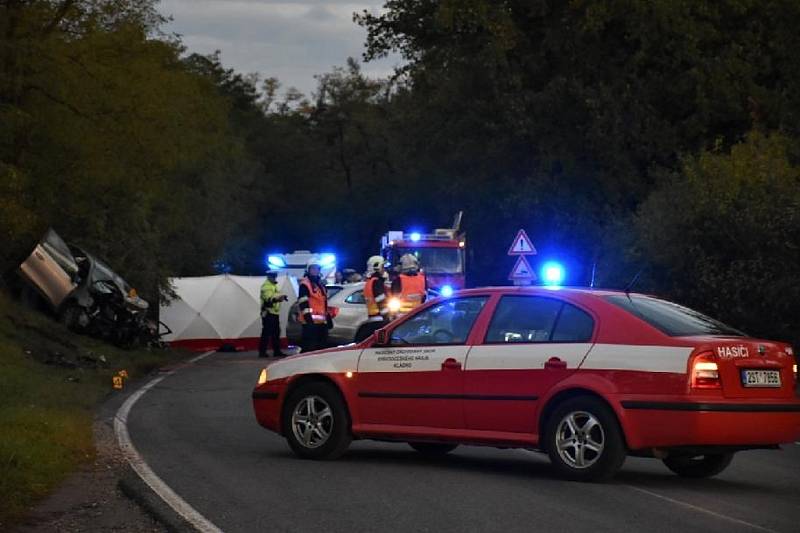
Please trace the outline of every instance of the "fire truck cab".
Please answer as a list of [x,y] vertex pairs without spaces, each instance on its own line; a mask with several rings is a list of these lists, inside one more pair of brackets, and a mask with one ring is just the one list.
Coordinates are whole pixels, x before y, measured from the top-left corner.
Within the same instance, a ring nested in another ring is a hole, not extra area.
[[393,271],[403,255],[410,253],[418,258],[422,270],[425,274],[429,288],[445,293],[465,287],[465,259],[466,245],[465,234],[459,231],[462,213],[456,215],[452,228],[438,228],[432,233],[389,231],[381,238],[381,254],[387,261],[386,266],[387,270]]

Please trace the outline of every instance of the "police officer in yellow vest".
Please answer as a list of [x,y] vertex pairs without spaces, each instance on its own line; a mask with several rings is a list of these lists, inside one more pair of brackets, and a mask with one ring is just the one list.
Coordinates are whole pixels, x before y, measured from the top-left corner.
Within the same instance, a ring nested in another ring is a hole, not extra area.
[[262,331],[259,346],[259,357],[266,357],[267,344],[271,343],[274,357],[282,357],[280,342],[280,324],[279,315],[281,302],[286,301],[288,297],[279,293],[277,280],[278,272],[273,270],[267,272],[265,282],[261,285],[260,294],[262,325]]
[[328,331],[330,324],[327,302],[327,291],[324,284],[320,278],[320,266],[317,259],[313,259],[308,262],[304,278],[300,281],[298,290],[299,320],[302,326],[302,332],[301,343],[303,352],[307,352],[325,348],[327,344]]

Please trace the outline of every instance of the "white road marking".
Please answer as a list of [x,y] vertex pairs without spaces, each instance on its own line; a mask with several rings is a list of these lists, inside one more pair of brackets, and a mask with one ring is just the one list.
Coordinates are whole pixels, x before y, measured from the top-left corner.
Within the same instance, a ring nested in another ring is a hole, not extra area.
[[753,529],[770,533],[779,533],[774,530],[725,515],[685,502],[678,500],[641,488],[625,484],[622,485],[636,491],[649,495],[653,497],[667,501],[677,505],[710,515],[723,520],[748,527]]
[[[133,445],[127,427],[127,421],[129,413],[134,404],[149,390],[175,371],[171,370],[149,382],[129,397],[120,408],[115,416],[114,429],[121,449],[125,457],[133,469],[150,488],[175,511],[199,531],[211,533],[222,533],[220,529],[207,519],[172,490],[149,466]],[[194,363],[215,352],[208,352],[187,361],[190,363]]]

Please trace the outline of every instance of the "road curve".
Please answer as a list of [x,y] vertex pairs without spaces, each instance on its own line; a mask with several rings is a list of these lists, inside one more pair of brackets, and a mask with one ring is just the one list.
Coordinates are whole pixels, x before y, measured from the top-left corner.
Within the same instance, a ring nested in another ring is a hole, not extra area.
[[483,531],[691,532],[773,531],[793,533],[800,531],[800,445],[789,445],[782,451],[756,451],[737,454],[731,467],[715,479],[694,481],[673,476],[659,461],[630,458],[611,484],[582,484],[555,479],[546,456],[526,451],[462,446],[442,459],[425,459],[403,444],[355,441],[346,455],[337,461],[319,462],[296,459],[282,438],[256,425],[249,397],[262,364],[252,352],[233,354],[214,354],[163,379],[138,400],[128,415],[128,430],[134,445],[155,473],[197,511],[225,532],[326,530],[331,532],[382,531],[448,532]]

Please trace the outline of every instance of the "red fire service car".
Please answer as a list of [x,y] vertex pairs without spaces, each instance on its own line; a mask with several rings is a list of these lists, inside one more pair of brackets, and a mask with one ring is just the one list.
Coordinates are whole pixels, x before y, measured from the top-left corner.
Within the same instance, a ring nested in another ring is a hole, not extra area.
[[424,454],[444,454],[463,444],[536,449],[547,453],[557,471],[576,480],[600,480],[612,477],[628,455],[656,457],[682,477],[711,477],[727,467],[736,451],[771,448],[800,439],[800,399],[796,393],[797,367],[790,345],[751,338],[707,316],[674,303],[641,294],[597,290],[505,287],[464,290],[449,298],[433,300],[359,344],[299,355],[275,362],[262,371],[252,395],[258,423],[283,435],[298,456],[316,459],[334,458],[343,453],[353,438],[402,441]]

